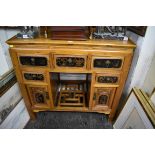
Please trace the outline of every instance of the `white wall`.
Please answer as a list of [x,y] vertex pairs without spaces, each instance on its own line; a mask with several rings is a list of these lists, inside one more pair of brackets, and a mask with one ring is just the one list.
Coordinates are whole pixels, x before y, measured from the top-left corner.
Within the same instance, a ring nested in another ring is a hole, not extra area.
[[1,28],[0,26],[0,61],[1,59],[0,64],[0,79],[1,77],[1,76],[12,68],[12,64],[8,48],[10,47],[5,43],[8,39],[9,39],[15,35],[19,32],[19,31],[18,27],[17,29],[13,28]]
[[141,50],[144,39],[145,38],[141,36],[134,33],[130,31],[127,31],[127,35],[136,45],[136,47],[134,51],[134,54],[132,62],[128,76],[127,81],[126,79],[126,84],[125,84],[123,92],[123,96],[127,96],[130,90],[129,89],[132,79],[134,75],[134,73],[137,63],[140,53],[141,55]]
[[146,33],[141,49],[141,50],[137,63],[135,70],[134,75],[132,79],[131,84],[129,88],[130,91],[131,89],[131,88],[135,86],[141,88],[146,89],[143,86],[145,79],[147,75],[149,69],[151,65],[151,63],[153,59],[153,57],[155,53],[155,27],[151,26],[153,27],[148,27]]
[[[22,97],[20,91],[18,84],[16,83],[4,94],[0,97],[0,112],[1,112],[6,109],[13,105],[17,105],[8,116],[6,119],[2,121],[1,118],[0,116],[0,128],[23,128],[26,124],[30,118],[30,117],[25,106],[23,99],[18,103],[17,103],[20,98]],[[0,26],[0,79],[1,77],[1,76],[12,68],[12,64],[8,48],[8,45],[4,42],[15,35],[19,32],[19,29],[9,28],[1,28]],[[2,124],[1,125],[1,120],[2,122]]]
[[[137,42],[137,46],[139,50],[138,54],[135,50],[135,52],[134,59],[133,58],[132,66],[128,78],[125,89],[124,90],[125,94],[129,94],[129,93],[133,87],[135,87],[142,88],[145,92],[147,89],[147,92],[149,88],[145,88],[149,85],[144,85],[145,80],[147,77],[148,72],[151,66],[152,61],[155,54],[155,28],[154,26],[151,26],[147,27],[147,30],[144,38],[139,41]],[[133,60],[135,59],[137,59],[137,60]],[[132,71],[132,76],[131,74]],[[139,40],[139,36],[138,39]]]
[[143,85],[142,88],[150,95],[155,87],[155,56],[154,54],[153,60],[151,64],[150,68],[148,72]]

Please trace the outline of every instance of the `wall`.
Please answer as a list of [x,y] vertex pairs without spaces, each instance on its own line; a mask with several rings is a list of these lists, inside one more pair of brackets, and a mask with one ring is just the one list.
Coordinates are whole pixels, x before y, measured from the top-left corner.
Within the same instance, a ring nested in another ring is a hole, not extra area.
[[125,103],[126,99],[133,87],[141,88],[149,94],[151,93],[153,88],[154,88],[155,83],[153,82],[155,81],[153,76],[155,75],[154,67],[155,63],[154,57],[155,53],[155,28],[154,26],[150,26],[148,27],[147,28],[146,33],[144,37],[142,37],[131,32],[128,32],[127,34],[132,41],[136,44],[136,48],[134,52],[134,55],[129,73],[120,101],[120,102],[117,113],[118,112],[119,113],[121,108],[122,108]]
[[143,90],[144,90],[150,95],[155,87],[155,55],[154,55],[150,68],[145,79],[143,86],[142,85]]
[[136,43],[137,47],[134,53],[134,56],[131,67],[128,77],[123,93],[126,95],[128,95],[132,88],[135,87],[141,88],[145,90],[148,89],[147,86],[148,85],[144,85],[144,81],[146,81],[147,75],[153,61],[153,60],[155,53],[155,27],[153,26],[149,26],[147,29],[145,36],[146,37],[142,37],[134,35],[131,32],[129,35],[130,38]]
[[[30,118],[26,108],[20,92],[18,84],[16,83],[4,94],[0,97],[0,128],[11,128],[9,129],[16,128],[24,128],[24,127],[29,120]],[[0,79],[1,77],[1,76],[12,68],[12,64],[8,48],[8,45],[4,42],[7,40],[12,37],[19,32],[19,29],[17,28],[4,28],[0,27]],[[6,115],[8,117],[3,117]],[[10,109],[12,110],[10,113]],[[5,113],[9,113],[9,115],[7,114]],[[12,108],[13,106],[13,110]]]
[[136,45],[136,50],[135,48],[132,62],[128,76],[127,81],[126,79],[126,84],[125,84],[123,92],[123,96],[127,96],[131,88],[130,87],[131,82],[134,75],[134,73],[137,63],[139,56],[141,52],[142,45],[144,40],[144,37],[141,36],[134,33],[130,31],[127,31],[127,35]]
[[14,36],[15,35],[19,32],[19,29],[17,28],[13,28],[5,27],[7,28],[1,27],[0,28],[0,59],[1,57],[0,66],[0,77],[5,73],[11,69],[12,68],[12,64],[9,52],[8,50],[9,46],[5,43],[6,41],[7,40]]
[[130,86],[128,89],[130,91],[133,87],[137,86],[135,87],[143,88],[145,91],[145,88],[143,86],[145,79],[147,76],[147,74],[150,68],[152,60],[153,60],[153,57],[155,53],[155,27],[149,26],[151,27],[148,27],[144,38],[140,53],[137,63]]

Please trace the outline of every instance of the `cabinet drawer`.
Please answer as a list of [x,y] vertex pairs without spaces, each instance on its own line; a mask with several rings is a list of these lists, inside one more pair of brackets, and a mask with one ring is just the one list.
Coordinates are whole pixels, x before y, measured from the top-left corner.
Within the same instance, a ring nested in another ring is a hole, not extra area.
[[123,65],[124,58],[122,57],[97,57],[93,56],[92,59],[91,65],[91,69],[95,70],[110,69],[121,70]]
[[107,110],[111,109],[112,104],[114,96],[116,89],[117,88],[94,88],[94,92],[93,103],[92,109],[95,110],[101,110],[101,111],[103,110]]
[[26,85],[26,86],[28,93],[31,103],[32,107],[35,108],[42,108],[42,109],[46,108],[50,108],[50,103],[48,91],[48,86],[43,86],[39,85],[35,86],[37,85]]
[[46,82],[47,81],[46,74],[45,72],[41,72],[39,71],[35,72],[31,71],[22,71],[23,81],[26,82]]
[[67,68],[86,69],[87,57],[86,55],[54,55],[54,67],[56,68],[60,68],[58,69],[63,68]]
[[45,68],[49,67],[49,56],[47,55],[36,55],[32,54],[30,55],[22,54],[18,54],[18,60],[21,67],[40,67]]
[[100,84],[113,84],[118,85],[120,81],[120,73],[97,73],[95,77],[95,83]]

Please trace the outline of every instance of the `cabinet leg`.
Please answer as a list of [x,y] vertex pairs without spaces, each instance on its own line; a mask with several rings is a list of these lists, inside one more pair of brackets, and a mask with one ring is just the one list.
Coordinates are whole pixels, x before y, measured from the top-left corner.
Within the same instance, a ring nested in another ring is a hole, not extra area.
[[32,120],[36,120],[36,113],[32,112],[31,111],[31,115],[29,112],[30,116],[31,121]]
[[113,123],[113,117],[109,117],[111,116],[109,114],[108,121],[109,123]]

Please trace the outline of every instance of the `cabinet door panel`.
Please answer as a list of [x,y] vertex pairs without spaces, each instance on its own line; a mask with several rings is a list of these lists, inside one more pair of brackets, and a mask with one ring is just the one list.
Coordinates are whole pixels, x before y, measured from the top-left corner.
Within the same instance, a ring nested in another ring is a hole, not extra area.
[[48,87],[46,86],[40,86],[36,85],[38,86],[32,85],[27,85],[27,87],[26,85],[27,89],[30,99],[31,103],[33,108],[48,108],[50,107],[49,100]]
[[108,110],[111,109],[112,104],[114,96],[116,89],[117,88],[95,88],[94,91],[93,105],[92,109],[95,110],[102,110],[100,111],[104,110]]

